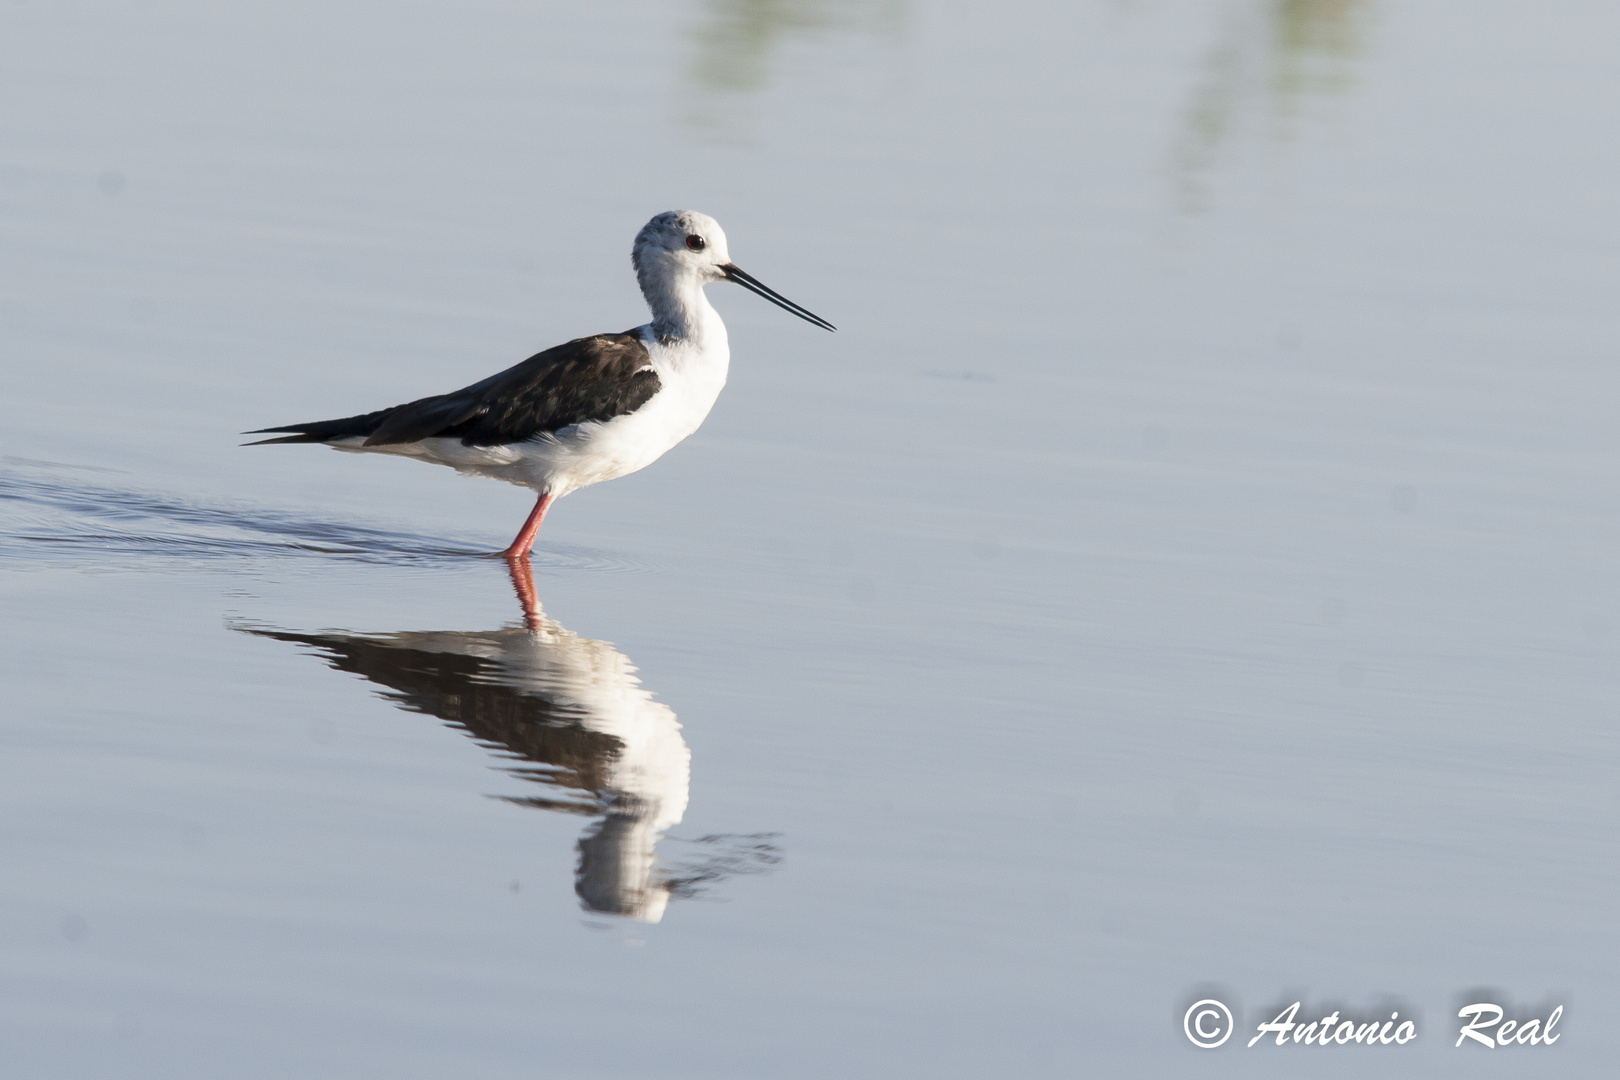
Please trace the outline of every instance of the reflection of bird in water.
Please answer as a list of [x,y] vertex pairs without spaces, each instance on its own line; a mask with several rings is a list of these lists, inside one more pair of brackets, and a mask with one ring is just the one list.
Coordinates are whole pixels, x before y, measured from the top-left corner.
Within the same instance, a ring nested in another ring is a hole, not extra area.
[[375,635],[294,632],[247,627],[249,633],[311,646],[336,669],[352,672],[388,688],[384,696],[402,708],[443,718],[514,762],[511,773],[547,786],[545,795],[507,798],[512,803],[600,817],[580,840],[576,891],[588,909],[658,922],[671,894],[694,893],[697,885],[739,872],[756,872],[776,861],[775,847],[753,836],[740,853],[733,838],[708,837],[709,862],[680,873],[661,873],[655,864],[655,846],[664,832],[682,819],[688,802],[690,754],[674,712],[642,688],[629,659],[605,642],[582,638],[545,617],[534,600],[532,578],[515,566],[512,575],[524,605],[526,625],[487,632],[422,632]]

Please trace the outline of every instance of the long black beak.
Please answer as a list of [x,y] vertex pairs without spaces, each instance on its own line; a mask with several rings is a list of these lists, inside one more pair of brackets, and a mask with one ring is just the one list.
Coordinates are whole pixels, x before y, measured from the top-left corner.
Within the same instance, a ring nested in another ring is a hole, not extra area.
[[761,296],[811,323],[829,331],[837,330],[833,324],[783,297],[731,263],[727,263],[720,267],[726,278]]

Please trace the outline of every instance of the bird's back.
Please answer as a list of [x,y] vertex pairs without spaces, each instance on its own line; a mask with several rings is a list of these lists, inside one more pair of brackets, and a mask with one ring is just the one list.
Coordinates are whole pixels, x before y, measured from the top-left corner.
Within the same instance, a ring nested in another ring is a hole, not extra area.
[[262,429],[253,433],[289,433],[260,443],[323,443],[362,438],[364,447],[385,447],[434,438],[457,438],[466,446],[489,447],[521,442],[588,421],[605,421],[636,411],[657,393],[661,385],[639,330],[576,339],[542,352],[502,372],[454,392],[427,397],[390,408],[338,419]]

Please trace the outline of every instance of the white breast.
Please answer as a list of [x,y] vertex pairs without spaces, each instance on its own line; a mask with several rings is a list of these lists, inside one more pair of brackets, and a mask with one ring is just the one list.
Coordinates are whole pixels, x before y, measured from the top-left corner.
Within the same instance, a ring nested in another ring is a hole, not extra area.
[[[649,366],[659,375],[660,389],[636,411],[602,422],[585,422],[521,443],[489,447],[466,446],[457,438],[430,438],[411,443],[367,447],[359,437],[330,443],[335,449],[400,455],[452,467],[461,472],[498,479],[540,491],[549,491],[555,497],[645,468],[698,429],[712,408],[725,383],[729,366],[729,347],[724,326],[710,308],[712,321],[703,334],[666,344],[653,339],[648,342]],[[644,340],[652,336],[642,327]]]
[[604,422],[589,422],[564,429],[521,446],[529,479],[524,483],[537,490],[549,490],[558,497],[588,485],[619,477],[646,467],[699,428],[711,410],[725,384],[730,358],[722,325],[717,339],[709,338],[701,346],[691,340],[667,345],[655,342],[649,345],[650,365],[660,378],[660,390],[636,411]]

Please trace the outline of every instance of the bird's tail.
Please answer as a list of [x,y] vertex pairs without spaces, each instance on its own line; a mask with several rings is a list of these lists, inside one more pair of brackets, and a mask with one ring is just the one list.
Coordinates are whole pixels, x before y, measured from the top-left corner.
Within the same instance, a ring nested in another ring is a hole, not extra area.
[[371,436],[393,409],[383,409],[375,412],[339,419],[254,430],[243,434],[265,434],[288,433],[280,437],[254,441],[243,445],[260,445],[290,443],[327,443],[338,439]]

